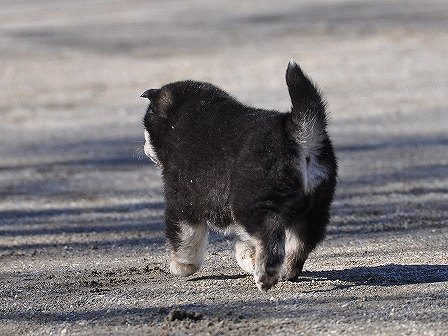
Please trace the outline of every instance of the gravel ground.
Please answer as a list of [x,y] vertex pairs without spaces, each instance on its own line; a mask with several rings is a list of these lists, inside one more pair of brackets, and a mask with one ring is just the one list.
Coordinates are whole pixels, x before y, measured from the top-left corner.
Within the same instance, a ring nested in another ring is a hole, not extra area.
[[[153,335],[219,334],[390,335],[447,335],[448,325],[448,90],[448,3],[444,1],[349,1],[335,0],[301,1],[241,1],[232,3],[200,1],[178,2],[92,0],[77,1],[0,1],[0,292],[0,335],[148,334]],[[213,233],[204,270],[183,280],[169,274],[163,229],[163,202],[160,173],[142,155],[142,120],[146,102],[138,96],[148,88],[184,78],[211,81],[251,105],[286,110],[289,106],[284,74],[287,62],[293,56],[323,89],[331,111],[330,129],[340,162],[340,179],[327,238],[310,257],[298,282],[283,282],[266,294],[257,291],[252,278],[240,271],[232,254],[232,238]]]

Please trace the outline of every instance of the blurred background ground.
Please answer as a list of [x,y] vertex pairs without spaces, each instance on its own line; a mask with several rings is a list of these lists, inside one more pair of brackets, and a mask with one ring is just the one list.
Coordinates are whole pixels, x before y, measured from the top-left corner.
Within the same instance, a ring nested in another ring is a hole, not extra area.
[[[448,329],[448,256],[448,154],[448,3],[444,1],[357,1],[330,0],[308,1],[163,1],[0,1],[0,334],[36,334],[301,334],[444,335]],[[289,58],[294,57],[323,90],[331,111],[330,129],[340,161],[340,179],[327,240],[309,257],[301,281],[281,283],[267,294],[258,293],[250,276],[243,275],[233,259],[231,238],[212,233],[207,263],[201,272],[184,280],[169,275],[163,233],[163,203],[160,174],[147,159],[140,159],[143,136],[142,119],[146,105],[139,95],[148,88],[187,78],[213,82],[248,104],[287,111],[289,105],[284,75]]]

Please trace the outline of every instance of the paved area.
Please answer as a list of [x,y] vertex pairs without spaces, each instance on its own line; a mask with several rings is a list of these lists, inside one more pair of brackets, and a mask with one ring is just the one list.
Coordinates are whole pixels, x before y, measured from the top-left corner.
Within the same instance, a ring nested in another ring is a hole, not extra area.
[[[5,335],[149,334],[154,335],[220,334],[391,335],[446,335],[448,328],[448,61],[448,3],[444,1],[344,1],[340,0],[232,2],[186,1],[77,1],[0,1],[0,334]],[[310,257],[298,282],[283,282],[266,294],[258,293],[251,277],[240,272],[232,253],[232,238],[212,233],[205,269],[185,280],[169,275],[163,228],[163,201],[159,171],[144,157],[142,120],[146,102],[138,97],[144,90],[175,80],[189,78],[214,82],[248,104],[286,110],[289,104],[284,77],[287,61],[293,56],[323,89],[331,111],[330,129],[340,162],[340,179],[327,239]]]

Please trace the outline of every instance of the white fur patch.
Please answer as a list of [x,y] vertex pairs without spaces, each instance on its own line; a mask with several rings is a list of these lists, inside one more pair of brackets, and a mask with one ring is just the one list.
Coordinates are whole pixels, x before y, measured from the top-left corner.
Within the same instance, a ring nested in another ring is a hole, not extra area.
[[324,179],[328,177],[328,171],[326,167],[318,162],[318,155],[323,145],[324,135],[322,128],[314,119],[309,121],[303,121],[300,132],[297,137],[301,148],[301,155],[299,159],[299,169],[302,175],[305,192],[307,194],[313,191]]
[[285,250],[286,254],[285,263],[285,267],[289,268],[293,267],[297,259],[298,258],[303,257],[305,247],[302,241],[298,238],[296,233],[290,229],[286,229],[286,237]]
[[183,222],[180,226],[179,238],[180,244],[176,251],[171,254],[171,259],[170,270],[174,275],[187,276],[192,274],[199,270],[202,266],[204,261],[207,244],[208,230],[207,226],[203,225],[193,226]]
[[145,140],[144,149],[145,154],[156,164],[158,164],[160,163],[158,159],[154,148],[151,142],[150,136],[148,131],[145,130],[144,133]]
[[290,229],[285,229],[286,236],[285,249],[287,258],[291,258],[291,257],[296,255],[301,254],[304,249],[304,245],[302,241],[298,239],[297,234],[296,236],[295,232]]
[[314,190],[328,175],[328,172],[326,167],[320,164],[317,160],[317,156],[310,151],[305,151],[304,155],[300,159],[301,162],[299,164],[302,175],[305,193],[308,194]]
[[301,270],[297,270],[297,261],[306,259],[305,245],[299,238],[294,230],[287,228],[285,232],[286,233],[285,254],[285,259],[284,263],[281,277],[284,279],[288,279],[295,278]]
[[255,260],[255,248],[251,246],[248,242],[240,241],[242,240],[237,240],[235,244],[235,254],[238,265],[246,272],[250,274],[254,274]]

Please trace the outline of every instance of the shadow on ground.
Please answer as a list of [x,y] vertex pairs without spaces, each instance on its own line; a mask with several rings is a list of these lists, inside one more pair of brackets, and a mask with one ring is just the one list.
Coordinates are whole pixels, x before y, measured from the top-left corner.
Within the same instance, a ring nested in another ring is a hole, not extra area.
[[388,286],[395,286],[409,284],[418,284],[427,283],[448,282],[448,265],[407,265],[389,264],[385,265],[368,267],[357,267],[348,269],[328,271],[310,271],[304,272],[298,282],[311,280],[310,278],[317,280],[325,280],[349,282],[355,285]]
[[[389,264],[385,265],[368,267],[358,267],[347,269],[327,271],[306,271],[294,282],[321,281],[338,281],[349,282],[355,285],[384,286],[394,286],[410,284],[435,283],[438,282],[448,282],[448,265],[409,265]],[[222,274],[220,275],[213,275],[190,278],[186,281],[194,282],[208,280],[233,280],[248,277],[249,275],[236,274],[228,275]]]

